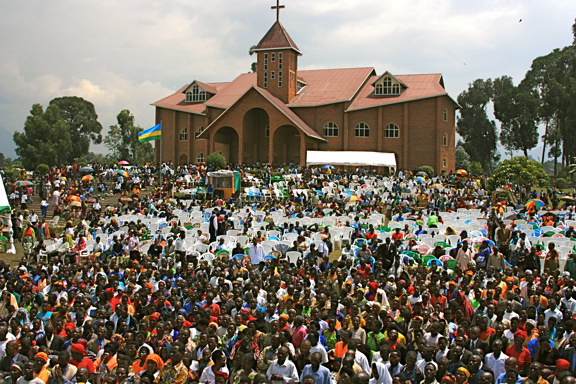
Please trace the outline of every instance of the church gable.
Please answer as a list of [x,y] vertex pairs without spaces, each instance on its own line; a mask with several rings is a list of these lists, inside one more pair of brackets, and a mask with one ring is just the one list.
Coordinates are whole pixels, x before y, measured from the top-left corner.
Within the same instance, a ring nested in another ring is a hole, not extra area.
[[190,103],[195,103],[197,102],[202,103],[206,101],[211,97],[217,93],[216,88],[208,84],[203,83],[195,80],[189,86],[185,88],[183,92],[181,92],[185,94],[185,102]]
[[387,71],[382,75],[373,83],[374,89],[373,96],[398,96],[402,94],[407,88],[405,84]]

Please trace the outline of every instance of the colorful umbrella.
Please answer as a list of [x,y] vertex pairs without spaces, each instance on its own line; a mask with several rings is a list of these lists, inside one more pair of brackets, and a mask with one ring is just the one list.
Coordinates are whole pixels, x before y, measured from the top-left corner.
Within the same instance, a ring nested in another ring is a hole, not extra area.
[[362,199],[356,195],[350,195],[346,197],[345,201],[349,202],[353,202],[362,201]]
[[532,208],[532,207],[538,210],[545,206],[545,204],[542,200],[538,199],[533,199],[531,200],[530,200],[524,205],[528,208]]
[[70,206],[75,207],[81,207],[82,205],[80,201],[72,201],[70,204]]
[[128,178],[130,176],[128,172],[124,170],[117,170],[117,173],[122,176],[126,178]]
[[127,165],[131,164],[129,162],[125,160],[122,160],[117,163],[120,165]]
[[467,175],[467,171],[463,169],[460,169],[456,171],[456,174],[461,176],[465,176]]
[[31,182],[26,180],[22,180],[14,183],[14,185],[18,187],[23,186],[31,186],[34,184]]
[[94,180],[94,177],[91,175],[86,175],[82,177],[82,181],[86,182],[90,182],[90,181]]
[[67,197],[65,201],[67,202],[72,201],[81,201],[80,197],[76,195],[71,195]]
[[419,176],[414,179],[418,182],[425,182],[425,178],[421,176]]

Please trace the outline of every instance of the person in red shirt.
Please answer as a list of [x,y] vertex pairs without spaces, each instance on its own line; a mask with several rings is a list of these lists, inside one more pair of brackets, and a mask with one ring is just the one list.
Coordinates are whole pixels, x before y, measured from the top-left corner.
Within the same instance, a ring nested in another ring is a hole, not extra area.
[[86,354],[86,350],[84,345],[79,343],[74,343],[71,347],[71,358],[69,363],[75,366],[79,369],[82,368],[86,368],[91,374],[95,372],[95,366],[93,362],[85,356]]
[[305,325],[304,327],[304,318],[301,316],[296,316],[294,320],[294,330],[292,334],[292,344],[293,344],[295,348],[299,348],[301,343],[305,338],[307,334],[307,329]]
[[214,297],[214,293],[210,292],[206,294],[206,304],[202,305],[202,309],[209,308],[210,308],[210,316],[213,317],[217,318],[219,317],[221,313],[221,309],[219,305],[214,303],[213,304]]
[[400,228],[396,228],[394,233],[391,236],[392,239],[395,240],[403,240],[404,236],[404,235],[400,230]]
[[507,356],[516,358],[518,366],[519,372],[522,376],[526,376],[527,369],[531,362],[531,356],[529,350],[523,346],[525,340],[527,336],[526,332],[522,330],[517,330],[514,335],[514,345],[510,345],[506,350],[506,354]]
[[484,317],[482,317],[479,322],[479,326],[480,330],[479,339],[485,341],[492,335],[496,333],[496,330],[488,325],[488,319]]

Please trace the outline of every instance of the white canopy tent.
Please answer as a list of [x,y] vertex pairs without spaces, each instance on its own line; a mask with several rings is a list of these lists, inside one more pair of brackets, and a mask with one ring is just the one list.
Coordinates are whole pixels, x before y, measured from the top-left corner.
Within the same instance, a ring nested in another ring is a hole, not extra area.
[[329,165],[352,166],[372,166],[387,167],[395,171],[396,169],[396,161],[394,153],[380,152],[348,151],[307,151],[307,158],[306,165]]
[[10,241],[9,247],[5,252],[14,254],[16,252],[14,247],[13,238],[13,232],[11,216],[11,209],[8,198],[5,188],[3,179],[0,176],[0,218],[6,225],[9,229],[9,243]]

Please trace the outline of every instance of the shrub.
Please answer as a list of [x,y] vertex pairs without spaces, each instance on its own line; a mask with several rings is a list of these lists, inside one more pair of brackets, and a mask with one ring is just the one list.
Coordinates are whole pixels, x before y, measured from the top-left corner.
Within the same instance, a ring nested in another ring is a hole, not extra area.
[[37,172],[41,175],[45,175],[49,173],[50,172],[50,168],[48,165],[44,164],[39,164],[36,169]]
[[571,181],[567,180],[569,179],[559,177],[558,179],[557,177],[553,184],[559,189],[563,189],[570,188],[572,185]]
[[226,167],[226,160],[223,154],[219,152],[214,152],[210,154],[209,154],[206,159],[206,165],[208,169],[213,170],[217,170],[222,169]]
[[491,178],[488,180],[489,188],[490,190],[494,190],[500,186],[509,184],[509,185],[513,186],[517,185],[532,188],[535,186],[544,187],[548,186],[549,180],[540,162],[534,161],[522,156],[520,156],[505,160],[499,163]]
[[417,172],[425,172],[428,176],[429,177],[433,177],[435,173],[434,168],[431,166],[425,165],[417,168]]
[[483,169],[482,164],[476,161],[473,161],[469,163],[468,170],[471,175],[476,176],[481,176],[483,173]]

